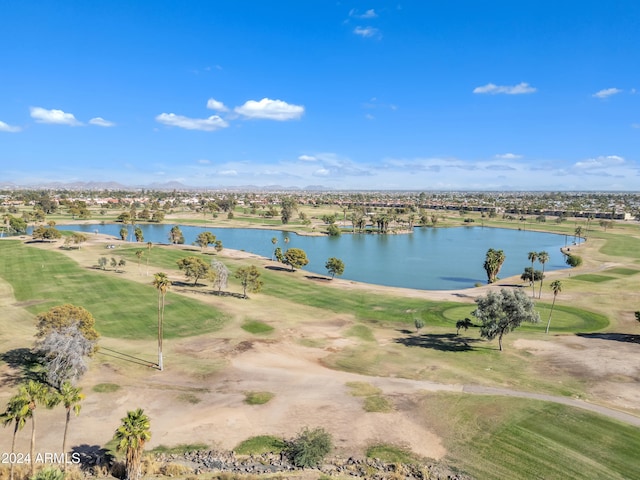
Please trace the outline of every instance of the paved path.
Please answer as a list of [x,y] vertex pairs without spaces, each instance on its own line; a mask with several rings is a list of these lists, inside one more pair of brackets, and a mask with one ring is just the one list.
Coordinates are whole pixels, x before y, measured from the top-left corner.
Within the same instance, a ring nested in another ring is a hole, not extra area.
[[586,402],[581,400],[570,398],[529,392],[525,392],[499,388],[487,387],[476,385],[464,385],[462,389],[463,392],[472,394],[499,395],[540,400],[562,404],[587,410],[598,413],[635,426],[640,427],[640,417],[635,416],[621,411]]

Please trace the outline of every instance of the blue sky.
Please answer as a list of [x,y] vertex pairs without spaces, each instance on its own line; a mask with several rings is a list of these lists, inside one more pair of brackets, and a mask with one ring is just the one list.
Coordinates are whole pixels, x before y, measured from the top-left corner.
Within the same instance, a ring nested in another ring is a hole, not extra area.
[[50,181],[116,181],[129,185],[176,181],[195,186],[323,186],[337,189],[500,190],[639,190],[640,178],[640,11],[639,1],[539,0],[532,2],[451,0],[375,1],[145,1],[45,1],[0,0],[0,181],[21,184]]

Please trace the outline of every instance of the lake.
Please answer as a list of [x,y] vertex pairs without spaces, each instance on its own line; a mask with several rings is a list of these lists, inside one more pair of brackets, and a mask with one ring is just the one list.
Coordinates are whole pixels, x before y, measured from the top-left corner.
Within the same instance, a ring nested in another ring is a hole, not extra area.
[[[548,251],[550,259],[545,265],[545,271],[568,268],[559,249],[565,245],[566,236],[532,231],[504,229],[474,226],[432,228],[428,227],[416,227],[413,234],[391,235],[365,234],[344,234],[338,237],[316,236],[303,236],[283,231],[240,228],[212,228],[180,226],[185,238],[185,244],[192,244],[199,233],[207,230],[216,235],[226,248],[242,250],[271,258],[275,247],[280,247],[283,251],[293,247],[305,250],[310,262],[303,270],[326,275],[325,263],[330,256],[340,258],[345,264],[345,272],[341,278],[375,284],[429,290],[443,290],[469,288],[478,282],[486,284],[486,275],[483,265],[488,248],[501,249],[505,252],[506,259],[499,276],[503,278],[521,274],[525,267],[532,265],[526,258],[529,251]],[[144,231],[144,242],[168,243],[168,234],[173,224],[147,224],[138,226]],[[56,226],[61,230],[70,230],[88,233],[98,232],[118,237],[122,224]],[[274,236],[278,240],[274,248],[271,240]],[[541,265],[536,262],[535,269],[541,269]],[[130,238],[133,230],[129,226]]]

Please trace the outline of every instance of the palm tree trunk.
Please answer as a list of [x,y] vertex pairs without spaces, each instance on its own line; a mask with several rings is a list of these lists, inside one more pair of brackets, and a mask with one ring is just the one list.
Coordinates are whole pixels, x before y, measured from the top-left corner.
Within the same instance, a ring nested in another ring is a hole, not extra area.
[[540,281],[539,294],[538,298],[540,299],[541,298],[541,294],[543,282],[544,274],[544,266],[545,264],[543,262],[542,267],[542,275]]
[[68,428],[70,422],[71,414],[71,407],[67,408],[67,409],[65,426],[63,436],[62,453],[65,454],[66,452],[66,447]]
[[31,477],[35,477],[35,467],[36,461],[35,454],[36,424],[35,413],[32,409],[31,417],[32,423],[32,431],[30,447],[30,456],[31,474],[30,472]]
[[164,297],[159,289],[158,296],[158,367],[161,372],[163,369],[162,346],[162,330],[164,301]]
[[532,298],[535,298],[535,278],[534,261],[532,261],[531,266],[531,276],[532,294]]
[[554,306],[555,304],[556,296],[554,293],[554,296],[548,320],[545,333],[548,334],[550,326],[551,319]]
[[[19,429],[19,424],[17,420],[16,422],[12,440],[11,453],[14,454],[15,452],[15,444],[17,433]],[[10,463],[10,480],[14,480],[14,463],[12,460]]]

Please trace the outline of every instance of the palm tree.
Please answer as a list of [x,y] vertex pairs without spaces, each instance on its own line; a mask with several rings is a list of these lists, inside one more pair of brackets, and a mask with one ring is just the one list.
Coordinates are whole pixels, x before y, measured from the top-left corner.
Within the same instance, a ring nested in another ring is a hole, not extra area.
[[541,298],[541,292],[543,283],[544,275],[544,271],[545,263],[549,261],[549,254],[545,251],[540,251],[542,252],[538,252],[537,257],[538,261],[541,263],[542,267],[542,274],[540,280],[539,297],[537,298]]
[[[574,231],[574,241],[576,241],[576,238],[580,238],[582,235],[583,230],[581,226],[577,226]],[[579,244],[579,239],[578,241]]]
[[128,411],[126,417],[122,418],[122,424],[117,429],[113,438],[117,441],[117,451],[125,450],[126,473],[125,480],[138,480],[140,476],[142,453],[146,442],[151,438],[150,425],[150,420],[141,408],[134,411]]
[[[274,246],[275,247],[276,243],[277,245],[278,239],[276,237],[272,237],[271,242]],[[274,254],[272,254],[272,257],[271,259],[273,262],[274,258]],[[275,253],[275,250],[274,251]]]
[[72,409],[76,416],[79,415],[81,407],[80,403],[85,397],[85,395],[81,393],[81,388],[73,386],[70,382],[66,381],[60,386],[60,395],[61,401],[66,410],[66,420],[63,438],[62,453],[66,453],[66,445],[68,429],[71,417]]
[[[11,454],[15,453],[15,443],[18,431],[22,429],[25,426],[27,418],[31,415],[31,411],[29,407],[28,403],[24,397],[19,394],[10,399],[5,412],[0,415],[0,421],[5,427],[14,422],[14,428],[11,449]],[[13,480],[14,476],[14,462],[10,462],[10,480]]]
[[147,259],[147,267],[146,274],[148,277],[149,273],[149,262],[151,249],[153,245],[151,241],[147,242],[147,248],[148,252]]
[[52,408],[60,401],[60,397],[55,393],[51,391],[48,385],[30,379],[27,384],[20,387],[18,396],[22,397],[20,401],[25,402],[30,412],[28,416],[31,418],[32,431],[31,436],[30,450],[31,466],[31,477],[35,476],[35,457],[36,419],[35,410],[39,404],[43,405],[47,408]]
[[138,269],[140,275],[140,262],[143,255],[143,250],[139,250],[141,249],[137,250],[136,249],[135,256],[137,257],[138,261]]
[[551,319],[552,314],[556,299],[558,292],[559,294],[562,290],[562,284],[560,280],[555,280],[550,284],[550,288],[552,289],[554,296],[551,309],[550,312],[545,334],[546,332],[548,335]]
[[531,262],[532,275],[531,279],[532,291],[532,298],[536,297],[535,296],[535,284],[534,267],[534,263],[538,258],[538,253],[534,251],[532,251],[528,253],[528,258]]
[[162,346],[163,334],[163,325],[165,301],[165,296],[171,285],[171,282],[165,273],[155,273],[153,285],[158,289],[158,366],[159,370],[163,370]]

